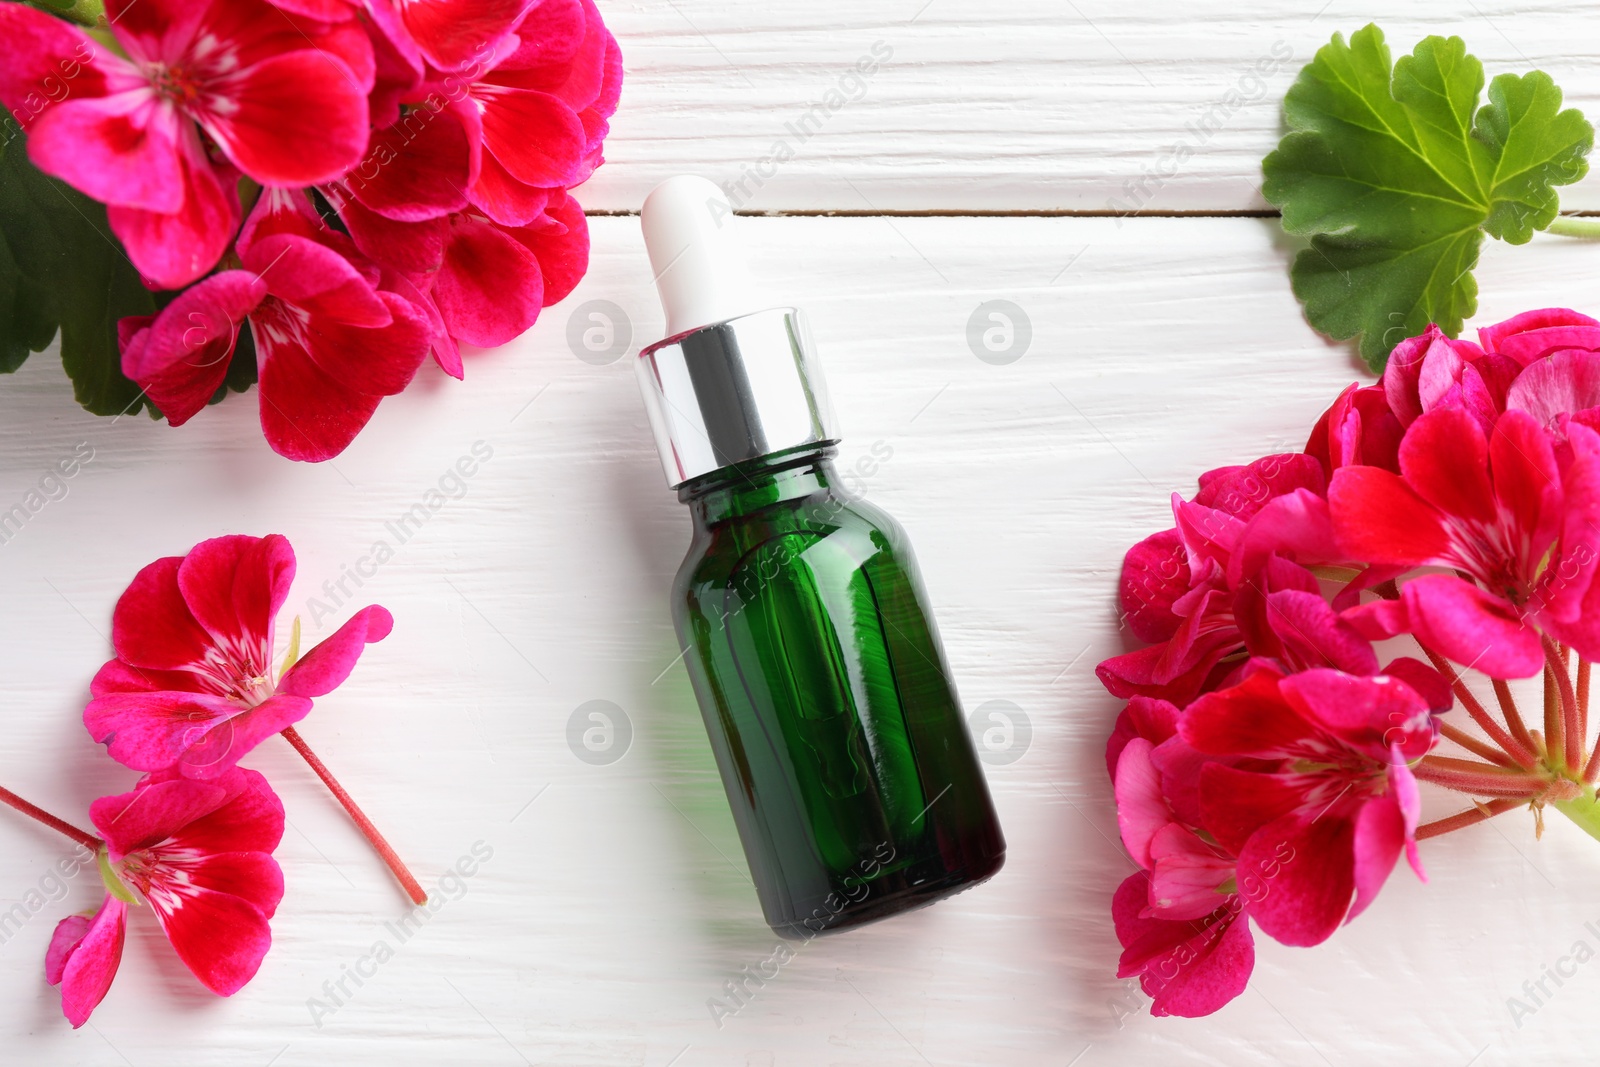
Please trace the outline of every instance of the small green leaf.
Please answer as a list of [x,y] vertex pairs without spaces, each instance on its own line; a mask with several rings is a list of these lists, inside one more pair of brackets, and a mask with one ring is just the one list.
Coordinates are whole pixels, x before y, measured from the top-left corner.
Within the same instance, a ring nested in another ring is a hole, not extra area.
[[[26,157],[26,137],[1,110],[13,135],[0,159],[0,236],[8,254],[0,260],[0,365],[13,370],[29,352],[46,348],[60,325],[62,358],[80,404],[97,415],[119,415],[148,405],[138,386],[122,375],[116,325],[122,317],[154,314],[158,305],[108,226],[104,206],[34,168]],[[14,272],[8,277],[5,259]],[[9,292],[9,311],[3,309]]]
[[98,868],[104,886],[109,894],[118,900],[128,904],[138,905],[140,902],[133,892],[122,880],[111,864],[107,850],[103,846],[96,854]]
[[1301,72],[1284,101],[1289,132],[1263,163],[1265,197],[1281,209],[1285,230],[1311,239],[1292,264],[1291,283],[1313,327],[1339,340],[1360,336],[1360,351],[1372,369],[1380,371],[1395,343],[1422,332],[1431,321],[1453,337],[1476,308],[1477,287],[1473,275],[1484,233],[1517,245],[1554,220],[1559,206],[1555,189],[1584,177],[1594,129],[1577,109],[1561,110],[1562,93],[1544,72],[1498,75],[1488,88],[1489,103],[1479,108],[1484,71],[1459,38],[1428,37],[1391,67],[1390,53],[1379,28],[1370,24],[1345,41],[1338,33]]

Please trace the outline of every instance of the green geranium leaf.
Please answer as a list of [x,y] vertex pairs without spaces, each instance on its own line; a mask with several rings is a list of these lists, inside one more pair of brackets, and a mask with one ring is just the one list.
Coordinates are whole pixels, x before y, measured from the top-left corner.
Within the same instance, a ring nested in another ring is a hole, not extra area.
[[0,321],[0,370],[15,370],[30,352],[45,349],[60,326],[62,359],[80,404],[96,415],[118,415],[151,406],[134,383],[122,375],[116,325],[124,316],[153,315],[158,307],[155,295],[148,291],[107,223],[104,206],[34,168],[26,158],[26,137],[1,109],[11,136],[0,159]]
[[1562,93],[1544,72],[1499,75],[1488,87],[1488,104],[1478,107],[1485,80],[1482,65],[1459,38],[1428,37],[1394,65],[1380,29],[1370,24],[1345,41],[1338,33],[1301,72],[1284,100],[1289,132],[1263,163],[1265,197],[1281,209],[1284,229],[1311,241],[1295,258],[1291,284],[1314,328],[1341,341],[1360,335],[1361,356],[1377,372],[1395,344],[1434,323],[1453,337],[1476,308],[1475,268],[1484,233],[1517,245],[1553,221],[1559,208],[1556,188],[1585,176],[1594,129],[1577,109],[1561,109]]

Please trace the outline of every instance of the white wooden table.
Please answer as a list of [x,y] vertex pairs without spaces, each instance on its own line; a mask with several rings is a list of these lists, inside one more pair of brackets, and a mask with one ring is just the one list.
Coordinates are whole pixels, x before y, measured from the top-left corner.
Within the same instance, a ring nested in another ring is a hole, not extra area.
[[[282,743],[252,757],[283,793],[291,824],[279,853],[289,885],[261,975],[231,1001],[207,995],[173,957],[147,914],[136,914],[120,977],[88,1028],[72,1033],[41,970],[55,919],[99,900],[89,873],[0,944],[0,1057],[6,1064],[538,1064],[593,1065],[1505,1063],[1569,1061],[1600,1039],[1600,962],[1584,966],[1536,1016],[1515,1026],[1505,1001],[1581,940],[1600,948],[1600,846],[1555,817],[1541,842],[1521,814],[1427,845],[1428,886],[1401,869],[1370,912],[1314,951],[1260,940],[1251,990],[1210,1020],[1151,1019],[1132,983],[1119,981],[1107,902],[1130,865],[1119,849],[1101,747],[1118,705],[1096,685],[1092,665],[1124,647],[1112,596],[1123,550],[1168,520],[1168,497],[1207,468],[1301,445],[1313,417],[1359,371],[1349,351],[1310,331],[1287,287],[1288,244],[1259,193],[1259,160],[1279,136],[1278,102],[1295,72],[1329,36],[1379,17],[1398,50],[1430,31],[1460,34],[1494,72],[1544,68],[1592,118],[1600,115],[1600,5],[1411,2],[1404,20],[1343,0],[1221,5],[1093,0],[654,0],[603,3],[630,73],[604,169],[579,196],[595,215],[593,268],[578,291],[511,347],[471,358],[464,386],[430,371],[332,464],[297,466],[270,454],[255,424],[254,396],[233,398],[181,429],[82,414],[52,353],[0,383],[0,509],[21,498],[53,462],[88,441],[94,461],[0,551],[0,667],[7,682],[0,781],[67,817],[132,780],[90,745],[78,719],[117,596],[139,566],[221,532],[286,533],[300,555],[291,609],[320,594],[480,440],[494,456],[312,639],[370,601],[392,609],[397,628],[302,728],[443,904],[404,944],[392,932],[407,904],[348,821]],[[751,258],[774,292],[809,308],[853,458],[881,440],[894,450],[867,490],[912,532],[966,707],[1007,700],[1032,724],[1021,757],[987,767],[1011,849],[991,884],[922,912],[804,946],[752,1002],[717,1026],[706,1001],[772,952],[667,617],[667,589],[689,535],[684,511],[663,485],[627,359],[662,330],[634,212],[654,182],[687,169],[734,181],[748,168]],[[1482,324],[1537,305],[1598,308],[1595,247],[1539,235],[1527,249],[1489,243],[1480,272]],[[68,849],[45,830],[0,817],[0,911],[26,899]],[[968,319],[991,300],[1014,302],[1032,325],[1028,348],[1009,364],[980,361],[967,342]],[[620,759],[591,765],[568,749],[568,718],[592,699],[622,708],[633,734]],[[597,299],[622,309],[631,341],[613,363],[582,360],[567,335]],[[1115,199],[1187,137],[1194,156],[1148,190],[1141,217],[1109,217]],[[396,951],[333,1012],[307,1006],[382,941]],[[802,141],[788,129],[832,88],[852,98]],[[1233,89],[1246,97],[1201,144],[1190,126]],[[493,854],[470,879],[439,881],[473,847]],[[1566,208],[1600,209],[1600,180],[1566,191]],[[845,75],[875,47],[890,55],[859,87]],[[761,163],[787,137],[796,157],[775,168]],[[1258,59],[1289,55],[1253,84]]]

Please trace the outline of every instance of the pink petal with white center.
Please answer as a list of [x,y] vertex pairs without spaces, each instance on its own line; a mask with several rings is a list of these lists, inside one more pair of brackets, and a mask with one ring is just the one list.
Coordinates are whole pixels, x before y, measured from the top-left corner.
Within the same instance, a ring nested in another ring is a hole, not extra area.
[[107,745],[108,754],[119,763],[134,770],[153,771],[171,767],[212,728],[242,712],[239,704],[223,696],[191,691],[113,692],[92,699],[84,709],[84,725],[95,742]]
[[280,301],[270,301],[252,317],[260,360],[259,396],[261,424],[269,445],[279,454],[294,460],[318,462],[334,457],[344,450],[370,419],[382,397],[351,390],[322,370],[307,350],[303,323]]
[[[267,916],[254,903],[230,891],[233,881],[244,877],[264,878],[275,872],[278,876],[277,891],[281,896],[281,871],[269,855],[249,854],[250,860],[232,860],[224,855],[172,866],[180,867],[188,882],[157,883],[145,894],[177,955],[202,983],[219,996],[230,996],[254,978],[272,942]],[[223,889],[211,889],[206,882],[219,882]]]
[[1160,777],[1149,756],[1153,746],[1143,738],[1134,738],[1126,744],[1118,761],[1115,780],[1118,825],[1122,840],[1135,862],[1147,870],[1153,866],[1150,850],[1151,843],[1159,830],[1172,822],[1172,815],[1161,793]]
[[1319,816],[1295,812],[1278,818],[1254,833],[1238,856],[1238,887],[1251,917],[1265,934],[1289,946],[1319,945],[1335,932],[1349,911],[1354,891],[1353,824],[1335,810]]
[[104,663],[92,680],[90,686],[91,694],[96,697],[122,693],[184,692],[212,694],[213,690],[206,686],[199,675],[186,671],[167,671],[130,666],[117,658]]
[[143,388],[174,427],[183,424],[204,408],[224,382],[240,328],[265,295],[265,287],[254,274],[244,271],[225,271],[209,277],[181,293],[153,321],[136,345],[123,346],[122,372]]
[[[392,321],[392,315],[371,284],[349,260],[332,249],[309,238],[286,234],[255,238],[243,256],[245,266],[261,276],[272,296],[295,306],[301,320],[323,317],[353,326],[372,327],[388,326]],[[274,316],[262,316],[263,321],[271,321]]]
[[361,160],[368,142],[368,113],[366,97],[356,77],[341,58],[309,49],[273,56],[233,74],[219,89],[227,93],[228,108],[216,107],[195,116],[224,152],[245,174],[265,185],[295,186],[314,185],[341,176]]
[[62,986],[62,1012],[75,1029],[83,1025],[108,992],[119,966],[125,938],[126,904],[108,894],[94,917],[72,916],[60,921],[55,929],[46,955],[46,977],[49,984]]
[[113,613],[112,642],[119,657],[133,667],[163,670],[197,669],[204,663],[211,648],[211,638],[194,618],[180,592],[177,576],[183,557],[163,557],[142,568],[119,599]]
[[180,591],[196,620],[205,628],[228,663],[236,668],[264,675],[270,670],[274,619],[287,597],[296,569],[295,555],[287,540],[279,534],[265,536],[231,535],[206,540],[191,548],[177,574]]
[[68,98],[36,119],[29,141],[29,156],[40,170],[58,177],[98,201],[167,214],[177,212],[184,203],[184,182],[179,159],[180,116],[148,89],[140,88],[102,97]]
[[[256,204],[240,230],[236,243],[236,249],[242,261],[250,258],[258,242],[273,236],[284,235],[306,238],[317,244],[324,244],[332,232],[318,214],[306,190],[294,189],[267,188],[262,190]],[[262,263],[271,263],[271,257],[264,257]]]
[[1146,916],[1150,876],[1141,870],[1123,882],[1114,895],[1112,911],[1117,938],[1123,947],[1117,976],[1124,978],[1138,976],[1145,993],[1154,999],[1150,1009],[1152,1016],[1198,1017],[1215,1012],[1244,991],[1254,964],[1253,940],[1236,896],[1228,897],[1203,920],[1174,921]]
[[1354,466],[1336,470],[1329,489],[1329,508],[1336,541],[1349,558],[1380,564],[1414,566],[1446,559],[1451,543],[1440,512],[1417,494],[1401,477],[1376,467]]
[[493,224],[462,216],[452,219],[452,229],[441,270],[435,280],[434,298],[451,335],[463,342],[487,348],[505,344],[525,332],[537,318],[543,302],[543,282],[538,260],[527,248]]
[[1539,633],[1504,600],[1453,575],[1434,574],[1410,580],[1400,589],[1416,638],[1451,660],[1499,679],[1531,677],[1543,671],[1544,659]]
[[481,107],[483,145],[519,182],[538,187],[565,187],[582,180],[587,135],[577,114],[564,102],[551,94],[480,84],[473,86],[472,95]]
[[332,635],[312,649],[283,676],[277,689],[281,694],[314,697],[325,695],[343,682],[353,669],[367,644],[383,640],[393,630],[393,617],[384,607],[373,605],[359,611]]
[[1204,842],[1192,830],[1170,822],[1151,841],[1150,850],[1153,866],[1150,881],[1149,911],[1151,915],[1174,920],[1203,918],[1223,904],[1226,896],[1219,889],[1234,877],[1235,861]]
[[112,203],[107,208],[108,224],[123,244],[133,264],[145,278],[159,288],[180,289],[204,275],[218,263],[238,229],[241,211],[237,187],[237,174],[231,167],[214,165],[208,157],[192,125],[184,123],[178,139],[183,195],[182,207],[174,213],[153,212]]

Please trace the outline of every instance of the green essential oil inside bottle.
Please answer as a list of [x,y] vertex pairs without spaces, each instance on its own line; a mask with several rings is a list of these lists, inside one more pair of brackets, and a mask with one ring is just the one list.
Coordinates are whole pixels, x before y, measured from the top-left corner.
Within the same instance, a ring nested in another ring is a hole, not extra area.
[[645,204],[644,227],[672,336],[640,354],[640,378],[668,477],[692,515],[693,541],[673,588],[673,619],[767,922],[781,935],[806,938],[917,908],[985,880],[1003,865],[1005,844],[959,704],[905,532],[886,512],[842,490],[832,463],[838,439],[802,315],[789,307],[740,315],[751,300],[731,237],[731,212],[717,187],[697,178],[676,178],[657,189]]

